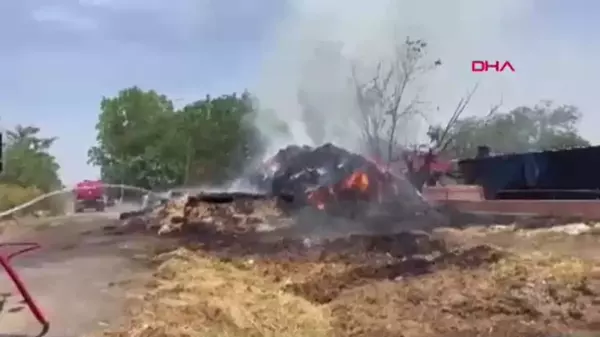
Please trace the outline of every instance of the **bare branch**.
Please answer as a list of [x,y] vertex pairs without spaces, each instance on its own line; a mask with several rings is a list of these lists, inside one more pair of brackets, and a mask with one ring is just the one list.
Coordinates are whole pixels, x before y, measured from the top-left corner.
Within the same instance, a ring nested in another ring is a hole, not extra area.
[[470,102],[473,96],[479,87],[479,82],[473,88],[465,97],[461,98],[450,119],[446,125],[443,132],[438,141],[438,144],[436,144],[437,151],[444,151],[450,143],[452,139],[447,139],[449,133],[451,129],[457,122]]
[[491,106],[490,110],[486,116],[486,118],[489,118],[496,114],[498,110],[503,104],[503,95],[501,95],[499,102],[496,104]]
[[403,44],[395,46],[394,59],[387,63],[377,62],[375,66],[375,73],[372,79],[366,82],[359,80],[355,64],[352,68],[352,76],[355,83],[356,97],[363,124],[363,133],[373,150],[377,153],[382,149],[373,147],[382,141],[382,132],[387,133],[388,146],[387,153],[388,161],[391,161],[397,140],[398,127],[403,118],[420,113],[418,106],[423,103],[416,97],[411,100],[409,104],[403,104],[406,98],[409,87],[418,74],[429,70],[441,64],[440,60],[427,65],[422,65],[427,43],[421,39],[414,40],[407,37]]

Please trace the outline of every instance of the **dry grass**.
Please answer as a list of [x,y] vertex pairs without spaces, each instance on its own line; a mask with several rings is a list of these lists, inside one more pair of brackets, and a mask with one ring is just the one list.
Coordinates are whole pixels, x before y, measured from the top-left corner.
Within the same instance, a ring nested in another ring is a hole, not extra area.
[[326,307],[314,305],[305,299],[281,291],[280,286],[265,279],[250,266],[222,262],[214,258],[181,249],[159,257],[163,262],[156,273],[156,277],[130,325],[125,330],[112,335],[137,337],[182,336],[249,337],[304,336],[309,337],[330,336],[331,329],[329,313]]
[[[129,325],[111,336],[154,337],[170,336],[269,337],[281,336],[332,337],[503,337],[508,336],[533,337],[564,336],[579,332],[600,331],[600,236],[594,231],[577,235],[556,232],[500,231],[485,229],[448,230],[414,243],[421,248],[407,249],[418,253],[404,253],[397,246],[411,246],[406,239],[375,235],[343,242],[331,242],[322,247],[292,244],[265,246],[243,236],[250,222],[234,220],[229,209],[209,212],[220,235],[213,237],[210,230],[202,232],[204,243],[196,252],[181,249],[159,257],[160,265],[146,295],[136,305]],[[241,249],[223,249],[221,242],[232,245]],[[201,226],[210,226],[213,222],[206,220]],[[233,240],[225,239],[230,231]]]
[[197,223],[208,223],[217,230],[236,230],[244,232],[258,224],[277,224],[284,225],[289,218],[284,217],[282,211],[276,207],[274,200],[246,201],[238,201],[227,204],[210,204],[199,202],[189,202],[187,196],[177,200],[173,200],[168,203],[161,209],[157,210],[154,217],[159,234],[166,234],[175,232],[179,232],[184,229],[193,230]]
[[7,210],[22,204],[31,200],[39,196],[44,193],[42,191],[34,187],[25,188],[15,185],[0,184],[0,211]]
[[137,304],[131,323],[121,331],[108,335],[137,337],[186,336],[311,336],[380,336],[384,337],[491,336],[547,336],[551,333],[569,333],[600,328],[600,262],[542,252],[517,253],[494,249],[478,250],[476,254],[495,255],[496,261],[479,267],[460,266],[450,262],[439,265],[430,273],[414,277],[366,279],[342,290],[325,304],[319,304],[309,295],[290,291],[290,286],[309,281],[322,292],[335,285],[335,278],[343,278],[354,272],[352,263],[285,262],[244,260],[219,260],[204,253],[179,250],[159,256],[161,263],[147,293]]
[[[7,228],[18,224],[18,219],[37,218],[52,215],[63,214],[65,210],[65,196],[55,196],[41,201],[22,210],[0,219],[0,232]],[[25,188],[20,186],[7,184],[0,184],[0,211],[5,211],[30,201],[43,194],[44,192],[34,187],[29,187]]]
[[440,231],[445,240],[453,245],[460,246],[479,244],[491,245],[500,247],[507,250],[516,251],[526,255],[529,254],[537,254],[540,252],[551,252],[554,256],[577,257],[584,259],[600,259],[600,227],[593,227],[587,232],[576,235],[546,229],[522,230],[490,230],[483,227],[475,227],[462,230],[450,229],[444,229]]
[[552,333],[570,333],[574,331],[600,328],[600,296],[600,275],[596,264],[578,259],[564,259],[542,254],[533,256],[509,255],[497,262],[483,268],[469,269],[452,267],[419,277],[398,281],[380,280],[342,293],[330,306],[336,321],[336,327],[342,336],[403,336],[407,337],[442,336],[546,336]]

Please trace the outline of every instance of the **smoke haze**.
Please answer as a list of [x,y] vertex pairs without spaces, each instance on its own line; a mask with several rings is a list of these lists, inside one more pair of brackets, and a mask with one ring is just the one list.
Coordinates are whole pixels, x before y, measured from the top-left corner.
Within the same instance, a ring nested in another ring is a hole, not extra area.
[[[430,0],[370,0],[295,0],[290,2],[283,20],[279,22],[273,36],[272,48],[266,51],[262,65],[260,82],[254,90],[260,103],[260,112],[254,123],[268,140],[270,154],[288,144],[316,145],[328,141],[355,150],[359,147],[360,130],[356,122],[358,111],[354,102],[354,88],[349,83],[351,72],[349,60],[362,66],[373,69],[378,61],[389,61],[395,48],[409,36],[415,39],[422,38],[428,42],[428,58],[441,60],[443,64],[412,85],[406,102],[418,93],[429,123],[445,123],[460,99],[479,82],[479,88],[464,115],[485,115],[492,105],[503,102],[502,109],[507,110],[522,104],[533,105],[544,99],[553,99],[559,104],[576,104],[584,111],[589,100],[581,98],[591,86],[583,85],[586,89],[564,89],[564,81],[590,81],[581,66],[581,58],[593,59],[595,50],[583,50],[584,46],[566,36],[551,36],[553,32],[544,32],[544,26],[538,26],[535,14],[537,1],[531,0],[460,0],[452,1]],[[516,69],[514,73],[471,73],[471,60],[509,60]],[[412,143],[423,140],[428,123],[422,120],[415,120],[401,128],[399,143]],[[304,102],[310,102],[312,113],[305,114],[299,101],[299,92]],[[338,46],[342,57],[334,51]],[[600,73],[600,68],[592,70]]]

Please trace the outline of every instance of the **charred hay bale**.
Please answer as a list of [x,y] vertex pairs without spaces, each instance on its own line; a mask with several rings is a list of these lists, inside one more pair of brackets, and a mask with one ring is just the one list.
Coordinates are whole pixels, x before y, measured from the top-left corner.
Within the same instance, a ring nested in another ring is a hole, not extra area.
[[267,160],[256,168],[249,178],[250,183],[259,190],[264,192],[271,193],[272,189],[273,178],[278,171],[284,170],[282,167],[297,155],[306,152],[311,151],[311,148],[307,146],[301,146],[292,145],[279,150],[274,156]]
[[365,164],[361,157],[331,144],[327,144],[310,150],[306,149],[287,158],[287,161],[281,162],[279,168],[274,174],[272,186],[272,191],[275,195],[280,194],[288,194],[297,197],[301,200],[307,198],[307,193],[315,190],[323,186],[333,186],[349,176]]
[[[278,168],[273,175],[271,191],[274,195],[291,195],[294,199],[293,205],[300,207],[309,204],[320,209],[326,208],[328,212],[353,218],[357,216],[375,210],[393,214],[399,218],[411,216],[415,213],[424,213],[431,208],[406,177],[393,174],[382,169],[375,163],[362,156],[350,152],[331,144],[326,144],[313,149],[305,148],[279,163]],[[374,209],[373,204],[379,205]]]
[[405,230],[429,230],[434,228],[447,226],[449,221],[445,213],[432,207],[404,175],[393,172],[371,160],[331,144],[327,144],[314,148],[310,147],[289,146],[281,150],[273,157],[265,162],[256,173],[262,179],[263,189],[279,201],[275,208],[294,215],[296,222],[302,224],[300,230],[317,231],[327,227],[327,231],[341,229],[345,226],[335,226],[339,221],[333,221],[334,218],[349,219],[353,222],[360,223],[377,233],[394,232]]

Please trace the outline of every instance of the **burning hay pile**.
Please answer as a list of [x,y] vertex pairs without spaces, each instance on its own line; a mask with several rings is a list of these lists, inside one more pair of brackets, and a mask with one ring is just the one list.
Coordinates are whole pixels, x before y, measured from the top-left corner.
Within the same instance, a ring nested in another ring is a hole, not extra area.
[[[229,336],[251,337],[300,336],[366,337],[371,336],[394,337],[510,336],[539,337],[582,330],[600,329],[600,237],[592,233],[577,237],[573,247],[595,249],[591,259],[570,249],[568,257],[556,255],[557,247],[546,242],[531,243],[530,238],[517,244],[522,236],[512,236],[504,243],[492,240],[493,234],[467,236],[463,231],[453,229],[453,237],[440,231],[431,233],[396,231],[393,222],[408,218],[423,229],[432,211],[404,178],[391,175],[372,162],[329,145],[317,149],[289,148],[274,158],[270,169],[256,179],[264,189],[264,194],[229,193],[203,194],[173,200],[153,214],[153,221],[161,227],[161,232],[193,232],[193,245],[157,257],[159,267],[143,298],[133,307],[132,318],[123,329],[108,335],[140,337]],[[306,228],[293,219],[300,208],[326,216],[324,226],[334,219],[342,219],[336,238],[285,235],[295,227]],[[387,232],[376,234],[372,227],[381,216],[372,211],[386,213]],[[359,219],[369,232],[350,235],[350,223]]]
[[265,164],[265,168],[261,170],[261,187],[273,195],[286,195],[293,196],[296,204],[308,204],[322,210],[337,213],[344,213],[342,209],[346,207],[355,207],[355,211],[366,211],[366,204],[394,203],[395,210],[400,217],[426,210],[428,206],[416,190],[405,177],[393,174],[385,168],[366,158],[330,144],[327,144],[316,148],[291,146],[283,149]]
[[[187,225],[212,222],[218,227],[231,226],[247,229],[252,226],[260,228],[282,227],[281,219],[310,213],[308,221],[314,225],[326,215],[330,218],[324,222],[339,223],[332,218],[344,218],[346,224],[355,223],[368,224],[369,231],[390,232],[399,227],[410,225],[410,229],[430,229],[439,225],[443,220],[440,214],[433,210],[405,177],[393,174],[370,160],[330,144],[315,148],[291,146],[282,150],[254,173],[250,179],[263,193],[259,194],[235,193],[200,194],[169,201],[164,207],[153,213],[154,225],[159,225],[161,234],[180,230]],[[282,221],[289,226],[291,221]]]

